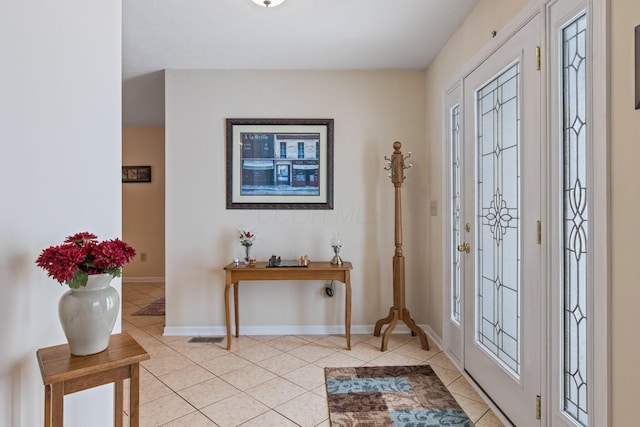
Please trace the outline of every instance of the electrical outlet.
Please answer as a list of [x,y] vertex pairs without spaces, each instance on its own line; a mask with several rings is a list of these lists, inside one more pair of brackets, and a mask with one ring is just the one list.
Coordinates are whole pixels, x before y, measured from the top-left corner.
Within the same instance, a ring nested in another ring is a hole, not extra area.
[[437,202],[438,201],[431,201],[430,206],[430,215],[433,216],[437,216],[438,211]]
[[147,260],[147,254],[146,252],[142,252],[141,254],[140,252],[140,258],[141,262],[146,262]]

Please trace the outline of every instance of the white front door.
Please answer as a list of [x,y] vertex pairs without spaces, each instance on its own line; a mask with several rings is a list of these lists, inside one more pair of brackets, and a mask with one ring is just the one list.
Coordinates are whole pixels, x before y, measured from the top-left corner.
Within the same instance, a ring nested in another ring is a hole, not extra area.
[[536,418],[536,396],[540,394],[541,372],[541,329],[540,325],[541,283],[541,247],[538,240],[538,223],[541,217],[540,175],[541,171],[541,74],[538,68],[536,49],[540,44],[541,18],[537,15],[487,59],[463,79],[463,173],[461,189],[461,220],[460,241],[463,301],[464,368],[514,425],[524,427],[541,425]]

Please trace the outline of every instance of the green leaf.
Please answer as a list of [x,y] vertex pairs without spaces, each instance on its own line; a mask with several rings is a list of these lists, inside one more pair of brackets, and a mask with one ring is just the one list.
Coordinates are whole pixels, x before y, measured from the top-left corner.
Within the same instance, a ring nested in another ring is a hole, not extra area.
[[88,274],[87,273],[80,270],[79,270],[74,273],[74,278],[73,278],[67,282],[70,288],[77,289],[86,286],[88,278]]
[[113,276],[114,277],[120,277],[121,275],[121,270],[118,268],[114,267],[110,267],[106,269],[105,268],[105,273],[107,273]]

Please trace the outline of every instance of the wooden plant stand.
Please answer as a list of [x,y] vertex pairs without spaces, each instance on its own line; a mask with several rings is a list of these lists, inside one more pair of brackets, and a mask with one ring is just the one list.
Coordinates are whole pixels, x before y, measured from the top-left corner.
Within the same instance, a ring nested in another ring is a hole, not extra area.
[[374,330],[374,336],[380,336],[382,325],[389,324],[383,334],[381,348],[383,352],[387,350],[389,337],[399,321],[403,321],[409,328],[414,336],[417,335],[420,339],[422,349],[429,350],[428,340],[425,333],[414,321],[405,305],[405,265],[402,247],[401,186],[404,180],[404,170],[412,166],[410,164],[406,165],[404,160],[411,155],[404,157],[400,151],[401,143],[397,141],[393,143],[394,151],[390,159],[384,156],[390,165],[384,169],[391,171],[389,175],[395,187],[395,253],[393,259],[393,306],[390,308],[388,316],[377,321]]
[[130,379],[130,427],[139,427],[139,363],[150,359],[149,355],[128,333],[124,332],[120,334],[112,335],[107,349],[97,354],[85,356],[71,356],[68,344],[38,349],[37,356],[45,389],[44,414],[44,427],[63,427],[63,412],[64,396],[73,393],[109,383],[115,383],[114,413],[114,426],[123,427],[123,412],[124,390],[123,383],[124,379]]

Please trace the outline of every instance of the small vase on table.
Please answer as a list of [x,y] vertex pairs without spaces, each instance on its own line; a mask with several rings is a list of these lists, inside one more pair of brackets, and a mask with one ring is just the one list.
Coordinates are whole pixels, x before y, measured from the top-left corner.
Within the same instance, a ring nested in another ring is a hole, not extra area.
[[106,349],[120,308],[120,298],[118,292],[110,284],[113,278],[121,276],[123,265],[132,260],[136,253],[132,247],[118,238],[98,242],[96,234],[85,232],[81,232],[67,237],[62,244],[44,249],[36,260],[36,264],[43,269],[60,284],[68,285],[69,289],[60,299],[58,305],[59,319],[68,342],[71,355],[82,356],[98,353]]
[[80,356],[98,353],[108,348],[110,338],[120,307],[120,299],[117,290],[110,285],[113,278],[110,274],[89,275],[86,286],[68,290],[59,301],[58,309],[60,322],[70,347],[70,354]]
[[245,256],[244,260],[246,265],[248,265],[250,262],[251,256],[251,252],[252,244],[246,244],[244,245],[245,249]]

